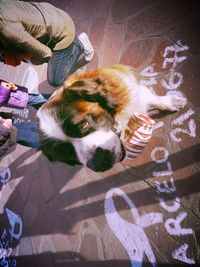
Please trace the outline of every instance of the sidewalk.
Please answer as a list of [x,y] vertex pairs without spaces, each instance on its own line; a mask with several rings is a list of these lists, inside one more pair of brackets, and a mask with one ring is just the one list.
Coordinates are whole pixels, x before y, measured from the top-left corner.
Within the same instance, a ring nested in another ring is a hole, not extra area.
[[[200,39],[199,35],[200,23],[200,2],[193,0],[148,0],[93,0],[55,1],[47,1],[68,12],[76,23],[77,34],[87,32],[95,49],[95,55],[92,61],[80,71],[87,71],[117,63],[127,64],[132,66],[139,81],[150,86],[162,96],[172,90],[176,93],[183,92],[188,99],[187,107],[176,113],[163,112],[155,115],[156,125],[152,138],[141,155],[127,167],[124,163],[116,164],[109,172],[97,173],[79,166],[70,166],[60,163],[51,163],[39,152],[18,145],[13,147],[0,162],[0,165],[8,167],[0,173],[0,245],[0,266],[2,266],[3,255],[7,255],[8,266],[39,267],[98,267],[159,266],[200,265],[200,90]],[[0,64],[0,78],[27,86],[31,92],[53,92],[54,88],[50,87],[46,80],[46,64],[35,66],[23,63],[16,68]],[[17,121],[34,119],[35,111],[32,107],[21,111],[14,110],[13,115]]]

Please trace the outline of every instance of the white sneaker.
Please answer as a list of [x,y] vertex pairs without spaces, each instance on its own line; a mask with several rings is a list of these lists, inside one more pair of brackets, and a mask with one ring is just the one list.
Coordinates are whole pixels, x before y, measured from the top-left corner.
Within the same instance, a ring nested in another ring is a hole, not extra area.
[[89,60],[90,62],[94,54],[94,49],[86,33],[84,32],[82,33],[77,37],[80,42],[82,43],[84,49],[85,59],[85,60],[89,62]]

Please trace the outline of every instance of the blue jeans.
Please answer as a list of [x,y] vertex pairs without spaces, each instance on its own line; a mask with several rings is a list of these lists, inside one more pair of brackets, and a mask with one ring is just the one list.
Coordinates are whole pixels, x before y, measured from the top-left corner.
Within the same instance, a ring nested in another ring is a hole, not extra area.
[[37,109],[48,100],[51,95],[52,94],[28,94],[28,104],[36,108]]
[[18,122],[13,124],[17,129],[17,143],[21,144],[22,145],[34,148],[38,148],[39,146],[39,140],[37,127],[36,123],[32,122]]
[[80,56],[83,52],[84,50],[82,45],[78,39],[76,38],[72,44],[66,48],[65,49],[53,52],[52,58],[48,61],[47,76],[48,81],[51,85],[56,87],[62,85],[66,78],[71,74],[70,72]]

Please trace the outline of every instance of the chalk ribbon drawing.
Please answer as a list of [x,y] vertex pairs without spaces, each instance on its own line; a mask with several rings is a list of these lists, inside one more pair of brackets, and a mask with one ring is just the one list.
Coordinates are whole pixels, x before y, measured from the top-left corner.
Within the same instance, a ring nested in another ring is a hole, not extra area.
[[[108,223],[110,227],[123,246],[127,252],[130,258],[131,264],[132,267],[141,267],[144,254],[146,255],[149,261],[153,267],[157,267],[156,259],[150,244],[146,235],[143,228],[148,227],[154,224],[163,222],[163,217],[161,213],[148,213],[140,216],[132,200],[127,196],[125,192],[118,188],[111,188],[106,195],[104,206],[105,215]],[[134,222],[135,223],[131,223],[121,217],[117,211],[114,204],[113,197],[115,194],[123,198],[127,203],[130,209]]]

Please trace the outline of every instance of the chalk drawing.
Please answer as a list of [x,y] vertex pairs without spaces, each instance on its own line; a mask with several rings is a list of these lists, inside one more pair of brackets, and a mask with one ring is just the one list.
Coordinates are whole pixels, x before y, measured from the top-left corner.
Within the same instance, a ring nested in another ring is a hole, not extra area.
[[9,167],[6,168],[2,171],[0,171],[0,182],[4,184],[8,182],[10,180],[11,176],[11,171]]
[[163,198],[158,198],[160,205],[162,208],[169,212],[176,212],[180,207],[180,198],[176,197],[175,200],[172,201],[174,201],[173,205],[167,205]]
[[[163,185],[161,186],[159,181],[155,181],[155,184],[157,193],[165,193],[169,194],[176,191],[175,182],[174,184],[174,180],[171,176],[170,181],[168,181],[168,182],[164,180],[163,183]],[[171,187],[170,185],[171,183]]]
[[[21,237],[22,233],[22,222],[21,217],[10,210],[11,209],[6,208],[6,211],[7,215],[10,225],[11,229],[10,227],[9,232],[11,236],[11,242],[13,238],[14,238],[18,240]],[[17,230],[16,232],[14,231]]]
[[157,84],[157,79],[156,81],[155,76],[159,75],[158,74],[157,72],[154,72],[154,64],[151,64],[141,71],[141,73],[140,73],[143,77],[148,78],[148,80],[144,79],[146,80],[140,80],[139,84],[142,85],[151,86]]
[[171,218],[167,219],[165,223],[165,227],[168,233],[171,235],[179,236],[184,235],[193,234],[193,230],[190,228],[182,228],[180,225],[180,224],[184,219],[187,215],[187,213],[185,212],[181,212],[176,218],[176,219]]
[[7,217],[9,221],[10,227],[9,229],[4,228],[4,229],[1,235],[0,244],[0,266],[9,267],[15,267],[17,264],[16,259],[10,258],[11,254],[13,250],[12,247],[11,248],[13,238],[18,240],[21,237],[22,233],[22,221],[19,215],[15,214],[14,212],[9,209],[6,209],[6,211]]
[[[182,85],[183,81],[183,75],[179,72],[175,71],[176,66],[184,61],[187,57],[181,53],[189,49],[188,45],[182,45],[180,41],[178,41],[177,44],[172,45],[165,48],[163,55],[163,61],[162,68],[165,69],[169,66],[171,68],[169,74],[168,80],[161,79],[160,83],[167,90],[166,95],[172,94],[181,95],[183,94],[177,89]],[[155,147],[151,152],[151,159],[155,162],[159,164],[166,163],[167,169],[163,171],[153,171],[152,176],[157,177],[170,176],[170,181],[165,180],[161,183],[156,180],[155,183],[156,190],[159,195],[162,193],[169,194],[176,192],[176,188],[173,177],[172,178],[173,172],[171,163],[168,159],[169,157],[169,153],[167,149],[163,147]],[[180,225],[187,215],[187,212],[180,212],[178,216],[174,219],[170,218],[165,221],[164,225],[169,235],[182,236],[186,235],[193,234],[193,230],[190,228],[184,228]],[[183,140],[177,134],[183,133],[187,134],[191,137],[196,137],[196,124],[194,119],[190,119],[188,123],[188,129],[184,129],[180,127],[176,128],[171,131],[170,136],[174,141],[179,142]],[[175,213],[180,209],[181,205],[180,198],[176,197],[168,203],[166,202],[164,198],[159,196],[157,198],[161,207],[169,213]],[[185,243],[177,249],[172,252],[172,258],[176,259],[183,262],[190,264],[194,264],[195,263],[194,259],[188,258],[186,254],[189,245]],[[153,80],[146,81],[146,85],[153,85],[157,83],[156,76],[159,73],[154,72],[154,64],[141,71],[141,75],[145,77],[151,78]],[[190,109],[189,110],[177,118],[172,121],[172,126],[180,126],[187,120],[194,114],[194,110]],[[161,121],[156,124],[154,129],[158,129],[164,125],[165,122]]]
[[[177,42],[178,43],[171,46],[166,47],[163,54],[164,59],[162,67],[166,69],[169,64],[172,64],[172,66],[171,70],[175,68],[179,62],[180,63],[182,62],[188,57],[184,56],[178,56],[178,53],[188,50],[190,48],[186,45],[182,45],[180,40]],[[172,51],[174,54],[174,56],[172,57],[167,57],[170,52],[170,55]]]
[[173,71],[170,73],[169,80],[167,81],[163,79],[161,79],[161,83],[163,87],[170,91],[174,91],[174,90],[178,89],[183,82],[183,75],[181,73],[174,71]]
[[10,257],[10,256],[12,252],[12,248],[6,248],[8,249],[3,248],[2,242],[0,245],[0,259],[2,259],[4,257]]
[[194,138],[195,136],[196,138],[196,124],[194,119],[190,119],[188,123],[189,130],[187,129],[179,128],[179,127],[174,129],[170,132],[170,136],[174,141],[179,143],[180,141],[181,143],[182,139],[181,137],[177,137],[178,132],[179,133],[183,133],[189,135],[189,136]]
[[166,170],[160,171],[155,171],[151,174],[155,177],[172,176],[171,175],[173,174],[172,170],[172,166],[170,161],[168,161],[166,162],[167,166]]
[[190,116],[194,114],[194,111],[190,108],[188,111],[183,114],[172,121],[172,124],[175,125],[182,125],[184,121],[186,121]]
[[186,263],[189,264],[195,264],[195,261],[192,259],[187,257],[187,255],[186,255],[188,247],[189,247],[188,244],[184,243],[184,244],[174,251],[172,252],[172,256],[173,258]]
[[24,118],[28,118],[29,112],[30,111],[26,108],[22,109],[13,109],[13,113],[14,115],[18,115]]
[[[161,213],[150,213],[140,216],[132,200],[127,196],[125,192],[118,188],[112,188],[107,192],[105,201],[104,206],[105,214],[108,224],[127,252],[130,258],[131,264],[132,267],[142,267],[142,260],[145,253],[148,259],[152,266],[157,266],[156,260],[153,251],[146,235],[143,228],[148,227],[156,223],[160,223],[163,221],[163,217]],[[130,209],[133,219],[135,223],[131,223],[123,219],[118,213],[115,207],[113,199],[113,195],[117,195],[123,198],[127,203]]]
[[154,65],[156,64],[152,64],[148,66],[141,71],[141,75],[145,77],[154,77],[158,75],[158,73],[156,72],[154,72]]
[[[183,140],[179,137],[177,137],[177,134],[182,133],[186,134],[193,138],[196,137],[196,123],[194,119],[190,119],[188,123],[189,130],[178,127],[174,129],[170,132],[170,137],[176,142],[180,142]],[[194,112],[191,108],[189,110],[177,118],[172,121],[172,124],[175,125],[182,125],[184,121],[186,121],[191,116],[195,113]]]
[[[151,152],[151,158],[154,162],[159,163],[161,163],[166,162],[169,156],[169,153],[167,149],[163,147],[155,147]],[[162,152],[163,156],[159,158],[156,158],[156,153],[162,154],[159,152]]]
[[[29,110],[26,108],[22,109],[13,109],[13,113],[14,123],[22,122],[26,120],[27,120],[27,119],[29,115]],[[21,117],[15,117],[15,115],[19,116]]]
[[[2,193],[5,187],[5,185],[11,178],[11,171],[9,167],[6,168],[2,171],[0,171],[0,181],[3,185],[0,191],[0,195],[1,205],[2,205],[4,201],[2,201],[6,198],[3,198],[3,193]],[[1,207],[0,209],[1,211]]]
[[148,80],[140,80],[139,84],[142,85],[148,86],[151,87],[153,85],[157,84],[157,82],[155,78],[151,78]]
[[160,121],[156,123],[154,127],[154,132],[157,128],[158,129],[164,126],[164,122],[162,121]]
[[[172,175],[173,171],[172,173],[172,168],[171,163],[172,162],[168,161],[167,160],[169,156],[169,153],[167,149],[163,147],[155,147],[151,152],[151,157],[154,162],[158,163],[162,163],[166,162],[167,165],[167,169],[162,171],[155,171],[151,174],[155,177],[167,176]],[[156,153],[159,153],[159,155],[161,151],[163,155],[158,158],[156,158]]]
[[[170,235],[181,236],[192,234],[193,234],[193,230],[190,228],[182,228],[180,224],[184,220],[187,215],[187,213],[186,212],[182,212],[175,218],[177,219],[170,218],[165,221],[164,225],[168,234]],[[156,189],[156,190],[158,194],[162,193],[166,193],[168,194],[172,193],[176,191],[176,189],[174,181],[172,177],[170,177],[170,181],[169,182],[165,181],[163,182],[162,187],[159,181],[155,181]],[[187,258],[186,253],[187,247],[188,249],[188,244],[184,244],[184,245],[177,249],[172,252],[172,258],[173,258],[186,263],[191,264],[195,263],[196,262],[192,259]],[[169,153],[168,152],[166,148],[161,147],[157,147],[152,150],[151,156],[152,160],[158,163],[162,163],[166,161],[168,158]],[[176,197],[175,198],[172,205],[167,204],[163,198],[159,197],[156,199],[158,199],[160,206],[164,209],[169,213],[173,213],[178,211],[181,207],[181,203],[180,198]],[[188,118],[188,116],[193,114],[192,113],[190,109],[190,112],[179,117],[179,119],[175,121],[181,124],[182,124],[184,120]],[[156,154],[158,151],[163,153],[163,157],[158,159],[157,158]],[[173,174],[172,170],[171,163],[168,161],[170,163],[169,168],[171,174]],[[157,175],[160,173],[156,172],[153,172],[153,175]],[[164,174],[160,172],[161,176]]]

